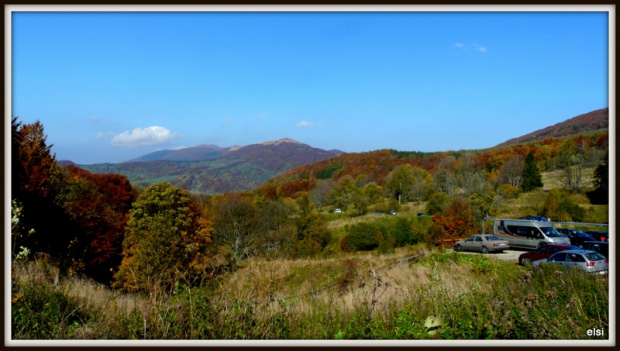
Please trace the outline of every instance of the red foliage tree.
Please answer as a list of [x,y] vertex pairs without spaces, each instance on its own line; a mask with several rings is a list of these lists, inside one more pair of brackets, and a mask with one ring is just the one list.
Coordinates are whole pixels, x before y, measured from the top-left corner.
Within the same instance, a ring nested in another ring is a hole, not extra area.
[[436,215],[432,219],[433,222],[439,225],[443,228],[443,236],[439,239],[456,239],[466,237],[474,233],[475,225],[473,212],[466,200],[461,197],[456,197],[445,212],[444,216],[440,215]]
[[130,209],[137,196],[137,192],[125,176],[117,174],[95,174],[71,165],[67,167],[70,176],[66,186],[64,208],[73,220],[76,232],[71,245],[71,254],[76,268],[84,269],[93,278],[106,282],[112,277],[112,270],[119,266],[122,258],[122,243]]

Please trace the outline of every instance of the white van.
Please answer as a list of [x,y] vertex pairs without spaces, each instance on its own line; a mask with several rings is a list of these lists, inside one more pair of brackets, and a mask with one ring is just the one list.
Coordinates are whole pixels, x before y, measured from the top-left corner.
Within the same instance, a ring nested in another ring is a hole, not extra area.
[[509,242],[511,248],[536,249],[546,243],[551,244],[570,244],[569,238],[565,237],[558,233],[554,227],[548,222],[531,220],[509,219],[495,219],[493,231],[496,236]]

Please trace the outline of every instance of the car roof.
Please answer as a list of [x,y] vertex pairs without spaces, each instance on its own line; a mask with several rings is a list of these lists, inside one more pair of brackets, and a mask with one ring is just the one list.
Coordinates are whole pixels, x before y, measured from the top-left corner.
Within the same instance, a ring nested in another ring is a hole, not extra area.
[[584,243],[602,244],[607,244],[608,246],[609,242],[605,241],[586,241],[582,243],[586,244]]
[[579,250],[567,250],[559,252],[557,253],[574,253],[583,254],[592,253],[596,253],[596,251],[590,250],[581,249]]
[[570,244],[564,244],[548,243],[544,242],[543,241],[542,246],[550,246],[555,247],[570,248],[574,247],[577,249],[578,247],[574,245]]

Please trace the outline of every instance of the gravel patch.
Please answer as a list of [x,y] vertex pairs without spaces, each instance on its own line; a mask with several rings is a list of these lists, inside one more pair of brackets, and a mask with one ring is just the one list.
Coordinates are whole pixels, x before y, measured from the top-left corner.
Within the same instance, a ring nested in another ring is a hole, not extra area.
[[[486,256],[493,259],[497,259],[510,262],[515,262],[513,263],[518,264],[518,257],[523,253],[529,250],[518,250],[510,249],[512,250],[507,250],[500,253],[499,252],[486,254]],[[459,254],[472,255],[482,255],[478,252],[462,252]],[[445,252],[453,252],[453,249],[449,249]]]

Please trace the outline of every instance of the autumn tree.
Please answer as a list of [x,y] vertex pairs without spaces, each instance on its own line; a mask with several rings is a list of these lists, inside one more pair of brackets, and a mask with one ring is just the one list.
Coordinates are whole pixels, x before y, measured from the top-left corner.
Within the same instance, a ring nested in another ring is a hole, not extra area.
[[489,185],[486,179],[486,173],[483,171],[472,171],[460,175],[460,184],[465,196],[468,196],[476,193],[479,194],[483,194],[487,192]]
[[122,244],[130,209],[137,196],[137,192],[125,176],[117,174],[95,174],[71,165],[66,167],[69,175],[58,200],[71,220],[72,227],[74,231],[69,254],[72,260],[73,269],[82,270],[91,277],[99,281],[107,283],[112,279],[112,270],[117,269],[121,262],[122,256]]
[[263,202],[258,206],[256,214],[256,231],[257,233],[254,246],[260,253],[268,257],[287,257],[290,251],[294,248],[295,240],[295,226],[289,218],[293,211],[285,205],[282,200],[268,200]]
[[443,168],[437,172],[433,178],[433,185],[436,190],[450,196],[454,195],[456,192],[456,188],[457,184],[456,179],[454,173],[450,170]]
[[470,196],[468,200],[474,213],[476,219],[481,221],[482,225],[482,232],[485,233],[485,221],[490,217],[496,214],[501,200],[501,196],[497,194],[493,191],[488,192],[483,194],[475,193]]
[[466,199],[459,197],[455,197],[443,215],[435,215],[432,220],[435,223],[443,228],[443,239],[453,239],[465,237],[471,235],[475,230],[475,223],[473,211]]
[[503,184],[509,184],[515,188],[519,188],[521,184],[524,163],[523,158],[519,155],[515,155],[500,167],[499,171],[500,171],[499,181]]
[[393,198],[398,199],[399,203],[407,202],[411,196],[410,195],[413,188],[414,177],[413,176],[413,167],[409,164],[404,164],[398,166],[388,174],[385,183],[385,188]]
[[331,179],[326,179],[317,182],[315,186],[311,189],[309,193],[313,202],[314,202],[316,206],[320,208],[327,201],[329,193],[335,189],[335,182]]
[[331,232],[328,230],[319,214],[315,211],[314,206],[307,195],[298,198],[298,215],[296,219],[297,235],[297,255],[302,257],[306,256],[313,257],[319,254],[331,241]]
[[[21,223],[25,227],[33,230],[31,235],[21,239],[20,244],[34,253],[41,252],[49,254],[54,260],[59,262],[67,259],[67,249],[71,240],[71,233],[66,229],[70,226],[69,219],[62,206],[57,200],[57,196],[61,191],[65,181],[66,174],[56,162],[51,150],[52,145],[47,145],[47,137],[44,132],[43,125],[38,121],[34,123],[22,125],[15,117],[12,121],[12,191],[11,198],[19,203],[21,211]],[[18,238],[13,237],[14,241]]]
[[607,152],[596,168],[594,172],[592,182],[594,186],[594,190],[588,193],[588,197],[589,197],[592,203],[601,204],[609,204],[609,173],[608,158],[609,156]]
[[449,204],[450,197],[446,194],[442,192],[435,192],[430,196],[426,206],[425,211],[427,214],[432,215],[444,212],[447,208]]
[[555,221],[565,222],[566,221],[573,221],[578,222],[582,221],[585,215],[585,210],[571,200],[568,194],[567,190],[561,190],[554,187],[554,188],[549,191],[546,196],[541,213],[542,215]]
[[215,199],[212,212],[215,232],[215,241],[218,246],[225,247],[228,251],[228,258],[231,264],[235,265],[244,260],[249,256],[253,248],[254,242],[257,237],[257,209],[251,198],[238,194],[225,194]]
[[572,139],[567,139],[560,149],[559,160],[558,164],[562,169],[564,184],[564,188],[573,193],[581,192],[585,186],[584,182],[582,181],[584,168],[586,163],[586,159],[584,156],[583,148],[579,147]]
[[169,290],[178,282],[186,280],[191,281],[199,277],[209,265],[209,248],[212,243],[213,229],[210,221],[203,217],[190,199],[190,194],[165,182],[149,186],[135,201],[131,210],[127,231],[123,243],[123,259],[119,270],[115,275],[114,287],[130,291],[142,290],[151,293],[157,293]]
[[348,213],[353,216],[366,214],[369,202],[368,198],[356,184],[351,176],[347,175],[340,179],[336,184],[335,188],[328,195],[328,202],[336,206],[337,207],[346,208]]
[[542,178],[541,174],[533,154],[531,152],[527,154],[522,172],[522,180],[521,187],[524,192],[528,192],[533,190],[537,188],[543,187]]
[[370,182],[366,184],[365,184],[362,190],[362,193],[368,198],[369,202],[374,203],[375,203],[381,199],[382,191],[383,193],[383,188],[375,183],[376,182]]

